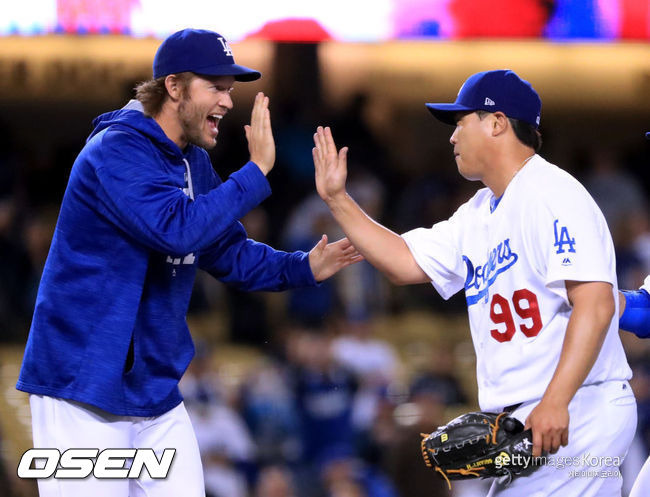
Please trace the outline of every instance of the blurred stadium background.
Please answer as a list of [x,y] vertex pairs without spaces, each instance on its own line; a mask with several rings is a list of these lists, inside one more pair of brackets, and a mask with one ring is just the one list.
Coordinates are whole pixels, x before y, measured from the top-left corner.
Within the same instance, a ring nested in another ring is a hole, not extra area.
[[[650,270],[650,144],[642,136],[650,127],[650,3],[646,0],[373,0],[316,2],[99,0],[0,0],[0,496],[33,497],[37,487],[16,477],[17,459],[31,444],[27,396],[14,389],[29,325],[35,294],[69,172],[96,115],[122,106],[132,95],[134,83],[150,78],[153,55],[162,38],[182,27],[212,28],[230,39],[238,62],[263,71],[261,81],[235,87],[235,108],[221,125],[220,142],[211,155],[217,172],[224,177],[248,160],[243,130],[256,90],[270,94],[278,157],[270,179],[274,194],[243,220],[251,236],[287,250],[310,248],[323,231],[333,238],[341,235],[314,191],[310,148],[315,125],[332,125],[337,141],[350,147],[350,189],[366,210],[399,233],[446,218],[479,187],[458,177],[448,141],[452,130],[432,120],[423,102],[453,100],[463,79],[476,71],[509,67],[533,83],[542,98],[543,156],[580,178],[604,210],[616,242],[620,287],[637,288]],[[444,303],[428,285],[394,288],[364,262],[316,289],[284,294],[241,294],[206,278],[198,278],[188,320],[197,342],[197,355],[182,385],[203,453],[208,495],[215,497],[431,497],[452,495],[420,462],[418,432],[426,432],[460,412],[476,408],[475,362],[462,297]],[[623,333],[639,402],[639,431],[623,471],[626,493],[650,447],[650,343]],[[481,484],[457,484],[453,496],[484,495]]]

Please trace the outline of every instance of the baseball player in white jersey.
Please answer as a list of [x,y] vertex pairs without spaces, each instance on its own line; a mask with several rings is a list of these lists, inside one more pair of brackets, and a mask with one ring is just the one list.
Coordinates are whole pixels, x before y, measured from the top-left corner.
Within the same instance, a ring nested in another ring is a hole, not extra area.
[[636,401],[627,381],[632,376],[618,334],[618,308],[614,248],[605,220],[592,198],[574,178],[536,154],[542,142],[538,130],[542,102],[532,86],[509,70],[476,73],[465,82],[454,104],[426,104],[435,117],[456,127],[450,139],[460,175],[485,185],[448,220],[398,236],[369,218],[345,192],[347,148],[337,151],[329,128],[318,128],[313,152],[318,192],[357,249],[396,284],[431,282],[444,299],[464,288],[476,355],[480,408],[489,411],[509,410],[533,431],[533,455],[546,454],[548,463],[532,474],[509,483],[494,481],[490,496],[620,496],[622,482],[618,469],[633,438],[636,425]]

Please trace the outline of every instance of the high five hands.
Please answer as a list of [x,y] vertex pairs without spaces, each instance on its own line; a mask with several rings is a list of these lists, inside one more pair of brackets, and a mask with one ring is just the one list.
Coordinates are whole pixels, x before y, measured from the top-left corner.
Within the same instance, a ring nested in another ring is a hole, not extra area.
[[[266,176],[274,166],[275,158],[275,145],[271,125],[269,106],[269,98],[260,92],[256,95],[251,117],[250,125],[245,125],[245,132],[248,143],[250,158],[260,169]],[[364,259],[347,238],[328,244],[328,237],[324,235],[309,253],[309,264],[316,281],[322,281],[330,277],[345,267],[360,261]],[[327,129],[329,142],[327,142],[329,148],[336,150],[328,127]],[[323,148],[326,141],[325,135],[323,135]],[[348,170],[343,161],[343,171]],[[323,134],[323,128],[318,127],[319,132]],[[343,189],[345,182],[345,173],[343,179]]]
[[[312,151],[315,168],[316,189],[321,198],[327,202],[332,200],[341,195],[346,195],[345,186],[347,175],[347,147],[342,148],[338,153],[329,127],[324,128],[319,126],[314,136],[315,146]],[[336,262],[329,267],[339,267],[336,271],[346,266],[360,261],[364,258],[347,238],[326,246],[327,238],[324,234],[323,237],[310,253],[310,263],[312,254],[322,253],[324,258],[326,252],[330,251],[329,257]]]
[[263,92],[259,92],[255,98],[254,104],[251,115],[250,125],[245,125],[245,132],[250,155],[250,160],[258,166],[264,175],[267,175],[274,166],[276,150],[272,132],[269,107],[269,97],[265,96]]
[[329,203],[337,197],[346,194],[345,186],[347,175],[347,156],[348,148],[344,147],[338,152],[330,129],[331,128],[319,126],[314,136],[314,140],[315,146],[312,150],[313,159],[315,167],[315,176],[317,192],[326,203]]

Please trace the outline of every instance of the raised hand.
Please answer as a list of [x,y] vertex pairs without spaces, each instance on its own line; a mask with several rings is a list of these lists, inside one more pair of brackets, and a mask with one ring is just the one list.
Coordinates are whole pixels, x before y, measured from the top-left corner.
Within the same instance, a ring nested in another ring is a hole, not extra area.
[[250,125],[245,125],[245,132],[249,150],[251,161],[258,165],[263,174],[267,175],[274,166],[276,150],[271,126],[269,106],[269,98],[260,92],[256,95],[252,112]]
[[330,277],[345,267],[349,265],[363,260],[363,257],[356,249],[347,238],[328,244],[328,240],[327,235],[322,235],[321,239],[309,253],[309,261],[312,272],[316,281],[320,282]]
[[329,127],[324,128],[319,126],[314,136],[314,140],[315,146],[312,150],[313,159],[315,168],[315,176],[316,186],[318,193],[323,200],[327,202],[338,196],[346,194],[345,187],[347,175],[347,156],[348,148],[344,147],[338,152],[334,142],[331,131]]

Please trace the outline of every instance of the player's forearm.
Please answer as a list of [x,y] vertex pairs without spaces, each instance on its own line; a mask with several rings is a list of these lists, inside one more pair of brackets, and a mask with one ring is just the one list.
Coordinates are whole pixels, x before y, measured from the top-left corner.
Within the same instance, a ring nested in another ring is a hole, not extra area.
[[345,234],[355,247],[365,258],[369,262],[384,274],[393,283],[399,285],[424,282],[428,279],[413,257],[402,237],[373,220],[361,208],[346,192],[336,197],[328,199],[327,204],[336,220],[343,230]]
[[559,362],[552,379],[544,395],[546,400],[561,404],[567,405],[581,386],[591,370],[599,354],[612,318],[615,312],[615,303],[610,284],[605,283],[593,282],[579,284],[570,295],[570,299],[574,305],[568,325]]

